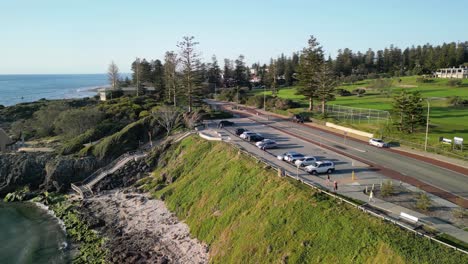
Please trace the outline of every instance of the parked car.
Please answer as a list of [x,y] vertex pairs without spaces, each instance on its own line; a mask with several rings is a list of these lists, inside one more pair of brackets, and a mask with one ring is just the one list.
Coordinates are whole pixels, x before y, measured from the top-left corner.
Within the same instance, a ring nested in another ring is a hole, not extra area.
[[276,148],[277,146],[277,145],[276,141],[269,139],[264,139],[264,140],[257,142],[256,145],[259,148],[267,149]]
[[253,134],[255,135],[251,135],[247,136],[246,140],[250,142],[259,142],[263,140],[264,140],[264,136],[263,138],[262,136],[258,134]]
[[218,127],[221,127],[232,126],[235,124],[232,122],[227,120],[223,120],[218,123]]
[[297,152],[293,151],[289,151],[291,152],[286,152],[277,156],[277,159],[284,161],[285,161],[285,158],[289,155],[293,154],[297,154]]
[[291,154],[286,156],[285,161],[292,162],[290,163],[295,163],[295,161],[300,160],[302,160],[306,157],[303,154],[299,153],[294,153],[296,154]]
[[249,130],[242,128],[238,128],[235,130],[235,134],[238,136],[239,136],[245,132]]
[[317,161],[315,164],[307,166],[305,168],[306,171],[311,174],[327,173],[331,173],[334,172],[335,168],[335,166],[333,162],[331,161]]
[[292,121],[298,123],[304,123],[304,118],[300,115],[295,115],[292,117]]
[[381,139],[380,139],[373,138],[369,139],[369,144],[374,146],[382,148],[384,147],[388,147],[388,144],[386,143]]
[[297,160],[295,161],[295,165],[298,166],[303,167],[315,164],[316,161],[317,163],[317,159],[315,157],[311,156],[307,156],[302,160]]
[[252,131],[244,131],[240,136],[240,138],[245,139],[247,139],[247,137],[252,135],[256,135],[258,134]]

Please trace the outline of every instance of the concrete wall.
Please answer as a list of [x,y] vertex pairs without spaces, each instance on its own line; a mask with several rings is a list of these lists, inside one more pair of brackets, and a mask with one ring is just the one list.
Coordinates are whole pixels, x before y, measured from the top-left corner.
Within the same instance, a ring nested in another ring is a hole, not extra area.
[[371,138],[373,138],[374,135],[371,133],[366,132],[354,129],[341,126],[334,124],[335,123],[326,122],[326,126],[332,128],[340,130],[345,132],[350,133],[361,136]]

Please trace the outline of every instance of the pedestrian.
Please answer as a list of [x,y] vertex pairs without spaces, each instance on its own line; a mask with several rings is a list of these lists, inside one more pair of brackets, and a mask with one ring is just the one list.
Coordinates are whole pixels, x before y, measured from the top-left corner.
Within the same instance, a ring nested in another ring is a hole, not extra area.
[[334,192],[337,192],[338,188],[338,184],[336,180],[334,182]]
[[327,186],[330,186],[331,180],[330,181],[330,176],[331,175],[327,174]]
[[375,202],[374,197],[373,199],[374,194],[373,196],[373,192],[371,189],[369,197],[369,202]]

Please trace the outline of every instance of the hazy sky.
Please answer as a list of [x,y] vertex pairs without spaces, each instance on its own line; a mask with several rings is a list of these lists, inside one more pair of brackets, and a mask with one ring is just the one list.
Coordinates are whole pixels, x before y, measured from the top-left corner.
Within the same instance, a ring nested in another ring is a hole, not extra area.
[[438,44],[445,42],[468,40],[468,26],[467,22],[468,0],[447,0],[443,1],[427,0],[386,1],[288,0],[249,0],[222,1],[206,0],[169,0],[165,1],[149,0],[0,0],[0,74],[21,73],[104,73],[110,60],[115,60],[122,72],[128,72],[130,63],[135,57],[156,58],[162,59],[166,50],[176,50],[176,43],[185,35],[193,35],[200,42],[199,50],[206,61],[215,53],[221,63],[224,57],[234,59],[240,54],[244,54],[249,64],[258,61],[267,62],[271,56],[277,56],[283,52],[287,55],[304,47],[310,34],[316,36],[328,54],[335,55],[338,49],[347,47],[353,50],[381,49],[392,44],[402,47],[427,43]]

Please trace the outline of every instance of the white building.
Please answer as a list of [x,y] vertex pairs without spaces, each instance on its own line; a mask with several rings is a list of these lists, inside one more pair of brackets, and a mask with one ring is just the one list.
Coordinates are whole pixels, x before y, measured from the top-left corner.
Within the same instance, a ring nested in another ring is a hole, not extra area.
[[460,68],[454,68],[456,67],[450,68],[445,68],[437,70],[434,75],[438,78],[455,78],[459,79],[468,78],[468,67],[462,66],[458,67]]

